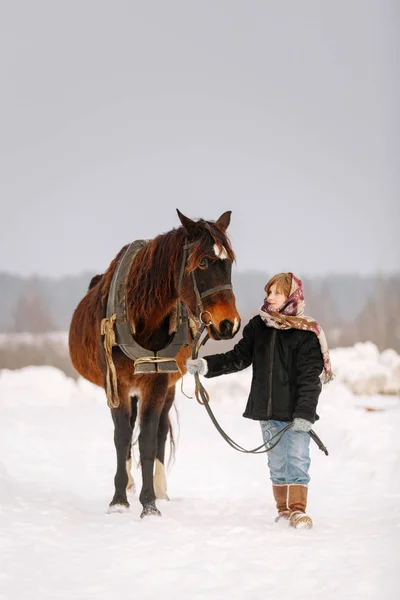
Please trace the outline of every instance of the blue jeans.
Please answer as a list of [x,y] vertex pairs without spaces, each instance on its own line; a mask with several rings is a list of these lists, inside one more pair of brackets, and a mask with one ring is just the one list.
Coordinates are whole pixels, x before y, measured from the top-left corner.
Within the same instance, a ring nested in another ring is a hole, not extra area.
[[[308,485],[310,478],[308,473],[310,465],[310,456],[309,452],[310,436],[307,432],[294,431],[290,429],[283,434],[282,439],[274,449],[267,453],[270,477],[273,484],[297,484]],[[290,423],[276,420],[260,421],[264,443],[267,444],[272,437]],[[276,443],[277,438],[271,443]]]

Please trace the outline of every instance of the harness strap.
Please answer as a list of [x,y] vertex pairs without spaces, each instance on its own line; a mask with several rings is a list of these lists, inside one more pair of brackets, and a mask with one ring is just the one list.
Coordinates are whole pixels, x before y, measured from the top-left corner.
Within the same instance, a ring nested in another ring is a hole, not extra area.
[[[149,240],[138,240],[131,243],[121,258],[113,275],[108,296],[106,315],[107,319],[116,313],[115,326],[115,342],[128,358],[135,362],[135,373],[178,372],[175,357],[183,346],[188,345],[188,320],[186,307],[178,300],[176,308],[177,322],[176,331],[172,333],[172,338],[166,347],[154,352],[141,346],[134,338],[135,329],[128,315],[128,302],[126,288],[131,267],[139,251],[147,244]],[[187,258],[187,250],[184,250],[179,277],[179,294],[184,273],[184,269]],[[142,360],[137,363],[137,359],[148,357],[154,358],[163,357],[171,360]]]
[[106,375],[106,389],[107,405],[111,408],[118,408],[120,404],[118,390],[117,375],[112,356],[112,349],[115,344],[115,333],[114,328],[116,317],[115,313],[109,318],[104,318],[101,322],[101,335],[104,336],[104,346],[107,366]]
[[[185,244],[183,247],[183,255],[181,265],[178,282],[178,298],[180,298],[180,295],[182,283],[184,276],[185,268],[187,257],[187,249],[193,245],[193,243],[190,244]],[[182,304],[180,300],[178,302],[178,323],[179,323],[181,316]]]
[[196,280],[195,275],[193,270],[191,273],[191,274],[193,285],[194,290],[196,299],[196,303],[200,310],[200,315],[203,311],[203,306],[201,296],[198,289]]
[[220,285],[210,289],[200,294],[201,299],[202,299],[217,292],[227,290],[232,291],[232,285],[230,284],[226,284],[224,285]]

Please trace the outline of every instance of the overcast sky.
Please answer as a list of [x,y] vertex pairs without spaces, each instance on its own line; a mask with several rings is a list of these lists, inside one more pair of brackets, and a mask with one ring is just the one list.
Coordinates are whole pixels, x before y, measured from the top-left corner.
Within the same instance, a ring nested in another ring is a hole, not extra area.
[[124,244],[138,238],[149,238],[179,225],[175,207],[193,218],[217,219],[224,210],[233,210],[230,231],[239,269],[261,269],[269,273],[290,269],[302,275],[341,272],[365,273],[400,270],[399,79],[399,2],[395,0],[259,0],[159,1],[17,0],[2,3],[0,23],[1,104],[0,119],[0,187],[1,209],[0,270],[22,274],[65,275],[90,270],[103,271]]

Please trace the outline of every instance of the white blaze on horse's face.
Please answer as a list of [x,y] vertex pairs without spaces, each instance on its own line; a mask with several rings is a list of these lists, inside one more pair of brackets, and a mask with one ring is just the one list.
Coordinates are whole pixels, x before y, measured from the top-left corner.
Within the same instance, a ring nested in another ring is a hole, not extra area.
[[228,257],[226,250],[224,247],[218,247],[217,244],[214,244],[213,247],[215,254],[220,260],[226,260]]
[[239,321],[235,316],[234,323],[234,324],[232,332],[234,334],[238,331],[239,327]]

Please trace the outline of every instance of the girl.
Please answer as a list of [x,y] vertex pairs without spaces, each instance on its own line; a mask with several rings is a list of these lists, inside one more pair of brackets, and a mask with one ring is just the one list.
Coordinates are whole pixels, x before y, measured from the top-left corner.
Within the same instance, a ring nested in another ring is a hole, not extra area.
[[253,372],[250,394],[243,416],[260,421],[264,443],[268,445],[269,439],[292,422],[293,427],[286,431],[278,445],[267,454],[271,480],[278,514],[275,520],[288,519],[291,526],[312,528],[312,521],[306,512],[310,460],[309,449],[310,439],[309,432],[317,418],[316,410],[321,388],[321,381],[325,383],[333,378],[326,339],[323,331],[316,321],[304,315],[304,298],[302,281],[290,273],[283,273],[273,276],[265,287],[266,297],[258,315],[252,318],[243,330],[243,337],[230,352],[187,360],[187,369],[192,374],[197,372],[209,378],[242,370],[252,364]]

